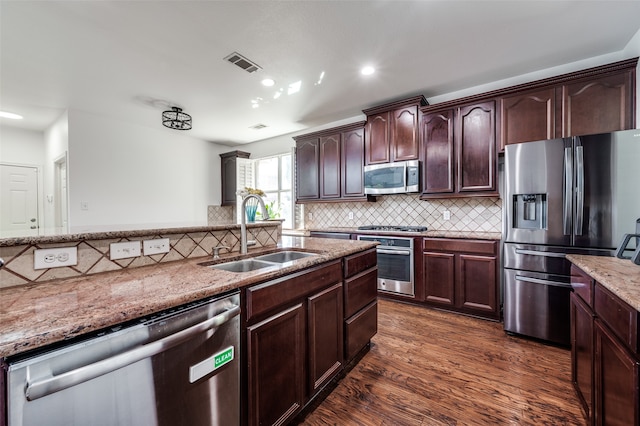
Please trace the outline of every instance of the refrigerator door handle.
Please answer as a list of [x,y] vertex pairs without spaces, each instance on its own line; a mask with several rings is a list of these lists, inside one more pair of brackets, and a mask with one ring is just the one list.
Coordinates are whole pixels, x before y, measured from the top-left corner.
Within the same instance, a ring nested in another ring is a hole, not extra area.
[[548,285],[559,287],[573,288],[570,283],[566,283],[536,278],[523,276],[521,275],[516,275],[515,278],[518,281],[526,282],[530,283]]
[[572,231],[571,227],[572,207],[572,192],[573,170],[572,147],[565,147],[564,154],[564,171],[563,194],[563,231],[564,235],[571,235]]
[[574,225],[574,235],[582,235],[584,216],[584,154],[582,146],[576,146],[575,151],[576,149],[576,215]]
[[566,258],[565,257],[565,253],[551,252],[538,251],[534,250],[520,249],[515,249],[516,254],[531,255],[546,257]]

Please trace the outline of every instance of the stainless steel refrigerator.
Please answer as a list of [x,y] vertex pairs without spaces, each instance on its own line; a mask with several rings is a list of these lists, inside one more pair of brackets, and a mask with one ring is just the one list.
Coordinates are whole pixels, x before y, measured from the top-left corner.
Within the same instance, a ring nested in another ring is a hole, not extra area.
[[624,234],[636,233],[635,224],[640,215],[640,129],[609,133],[508,145],[505,150],[505,177],[504,200],[505,217],[504,260],[504,327],[507,332],[529,336],[563,345],[570,345],[569,295],[571,291],[570,280],[570,264],[564,257],[568,253],[602,255],[613,255]]

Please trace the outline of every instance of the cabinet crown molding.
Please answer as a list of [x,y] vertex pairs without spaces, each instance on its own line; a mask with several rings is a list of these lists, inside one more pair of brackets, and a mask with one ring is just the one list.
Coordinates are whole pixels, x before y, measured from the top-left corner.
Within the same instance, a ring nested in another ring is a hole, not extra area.
[[361,121],[359,122],[353,123],[337,127],[335,127],[301,135],[295,136],[292,138],[296,141],[313,138],[317,138],[347,131],[355,130],[360,128],[364,128],[366,121]]
[[423,95],[419,95],[414,97],[404,99],[391,102],[385,104],[362,110],[364,114],[368,116],[376,114],[382,112],[393,110],[399,108],[410,106],[414,106],[423,107],[429,105],[426,99]]

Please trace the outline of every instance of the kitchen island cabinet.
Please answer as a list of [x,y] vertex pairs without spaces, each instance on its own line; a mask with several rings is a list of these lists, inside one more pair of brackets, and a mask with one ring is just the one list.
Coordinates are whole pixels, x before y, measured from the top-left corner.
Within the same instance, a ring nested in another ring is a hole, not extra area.
[[[591,425],[637,425],[640,420],[640,334],[638,306],[633,306],[615,294],[613,290],[621,291],[635,300],[637,285],[640,281],[637,266],[628,261],[612,258],[597,259],[591,260],[592,256],[570,255],[569,259],[573,262],[571,273],[571,280],[574,290],[571,299],[572,383],[582,405],[586,418]],[[610,263],[615,273],[609,273],[599,266],[588,273],[577,267],[575,262],[583,267],[589,266],[591,261],[601,264]],[[626,278],[626,283],[616,282]],[[598,281],[589,274],[597,275]],[[627,271],[632,274],[630,280]]]

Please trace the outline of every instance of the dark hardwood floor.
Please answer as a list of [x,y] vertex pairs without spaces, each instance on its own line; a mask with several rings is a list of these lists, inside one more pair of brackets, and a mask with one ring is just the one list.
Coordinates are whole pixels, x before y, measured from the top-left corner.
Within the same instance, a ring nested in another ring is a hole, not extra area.
[[372,342],[371,350],[324,401],[304,419],[303,425],[434,425],[586,425],[585,421],[570,381],[570,350],[505,335],[502,324],[379,299],[379,330]]

